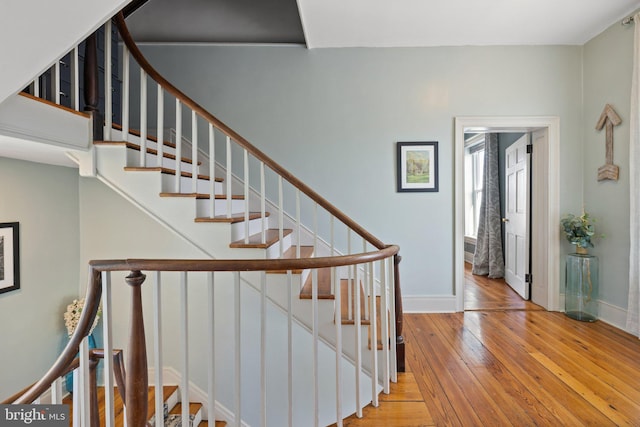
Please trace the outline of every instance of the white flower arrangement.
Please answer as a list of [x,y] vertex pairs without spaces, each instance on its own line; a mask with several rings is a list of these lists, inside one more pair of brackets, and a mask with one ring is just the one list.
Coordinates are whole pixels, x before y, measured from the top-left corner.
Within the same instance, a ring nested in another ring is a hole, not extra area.
[[[68,336],[71,337],[75,331],[80,319],[83,308],[85,303],[85,298],[78,299],[74,299],[72,303],[67,306],[67,310],[64,314],[65,325],[67,329]],[[89,336],[91,334],[97,325],[101,314],[101,306],[99,306],[96,316],[89,332]]]

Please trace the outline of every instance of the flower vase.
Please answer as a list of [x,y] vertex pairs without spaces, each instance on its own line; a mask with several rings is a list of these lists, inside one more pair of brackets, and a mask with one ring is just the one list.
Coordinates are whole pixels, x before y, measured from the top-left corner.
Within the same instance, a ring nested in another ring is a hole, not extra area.
[[[65,376],[65,380],[66,388],[69,393],[73,393],[73,371],[72,371]],[[91,333],[89,336],[88,334],[88,345],[90,350],[96,348],[96,345],[94,337]],[[80,353],[78,353],[76,357],[78,357]]]
[[582,248],[578,247],[576,253],[568,254],[566,260],[565,295],[565,314],[572,319],[589,322],[597,321],[598,315],[599,271],[598,260],[596,256],[590,255]]

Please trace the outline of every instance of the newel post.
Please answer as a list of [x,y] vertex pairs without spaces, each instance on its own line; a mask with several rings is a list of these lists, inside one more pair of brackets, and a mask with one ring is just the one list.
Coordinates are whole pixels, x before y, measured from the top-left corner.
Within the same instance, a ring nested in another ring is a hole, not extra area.
[[85,105],[84,110],[90,113],[92,117],[93,129],[93,141],[103,140],[103,117],[99,110],[99,78],[98,61],[97,38],[97,32],[93,32],[85,41],[84,64],[83,77],[84,75],[84,99]]
[[132,291],[130,329],[127,361],[126,362],[126,394],[125,398],[127,419],[127,425],[131,427],[141,427],[146,425],[148,405],[148,374],[145,335],[143,317],[141,288],[146,276],[139,271],[132,271],[125,279]]
[[395,300],[396,344],[397,368],[398,372],[405,372],[405,343],[403,335],[402,337],[403,327],[403,314],[402,297],[400,283],[399,263],[401,262],[402,257],[396,254],[394,257],[394,284]]

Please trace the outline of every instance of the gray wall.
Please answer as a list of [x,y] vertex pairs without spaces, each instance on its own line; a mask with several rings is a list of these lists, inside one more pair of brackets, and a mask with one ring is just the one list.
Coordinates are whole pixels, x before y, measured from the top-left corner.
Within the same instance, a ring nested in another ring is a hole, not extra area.
[[4,158],[0,159],[0,222],[20,222],[20,260],[21,286],[19,290],[0,294],[0,360],[2,364],[0,371],[0,401],[41,378],[51,365],[67,341],[63,318],[66,305],[78,296],[79,229],[78,224],[78,174],[76,169],[45,165]]
[[[600,299],[619,307],[626,308],[628,295],[629,247],[629,126],[630,97],[633,53],[633,25],[623,26],[616,23],[584,46],[584,121],[580,149],[573,154],[577,162],[583,156],[584,168],[584,208],[598,219],[597,230],[607,236],[598,242],[591,252],[600,257]],[[620,167],[619,181],[597,181],[597,169],[605,163],[605,130],[596,131],[595,126],[606,103],[611,104],[622,120],[622,124],[614,128],[614,163]]]
[[[400,244],[403,257],[401,269],[404,296],[444,296],[453,294],[453,121],[456,116],[535,116],[544,115],[559,116],[561,125],[561,211],[575,209],[581,201],[581,164],[574,161],[573,153],[580,149],[581,121],[581,46],[535,47],[482,47],[308,50],[302,47],[174,45],[146,45],[143,49],[151,63],[171,81],[261,149],[385,242]],[[439,193],[395,193],[395,145],[396,141],[439,141]]]

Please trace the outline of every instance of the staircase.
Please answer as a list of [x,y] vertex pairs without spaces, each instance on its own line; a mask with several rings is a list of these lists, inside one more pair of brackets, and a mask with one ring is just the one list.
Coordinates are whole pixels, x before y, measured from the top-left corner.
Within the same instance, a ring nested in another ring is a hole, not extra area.
[[[201,260],[112,260],[91,262],[86,311],[71,341],[49,373],[15,403],[32,401],[56,380],[88,332],[91,319],[101,298],[104,305],[104,354],[110,354],[115,343],[127,353],[127,408],[148,407],[148,417],[133,409],[126,411],[129,426],[145,422],[152,414],[174,406],[170,397],[177,394],[180,402],[191,402],[188,408],[176,409],[183,423],[189,422],[191,409],[198,413],[194,400],[203,402],[204,418],[221,418],[236,425],[342,425],[342,419],[351,414],[361,416],[364,405],[377,406],[379,392],[389,393],[389,383],[396,375],[396,324],[400,328],[399,292],[397,247],[383,243],[169,83],[148,64],[127,32],[122,15],[116,19],[123,41],[122,123],[114,124],[110,90],[105,93],[104,123],[95,103],[87,106],[93,117],[93,136],[103,136],[94,142],[89,150],[70,153],[83,175],[95,177],[203,254]],[[114,391],[112,368],[107,363],[104,376],[106,410],[114,413],[105,417],[119,425],[122,415],[122,402]],[[119,303],[131,297],[129,346],[113,323]],[[140,63],[140,106],[131,106],[130,68]],[[180,289],[170,312],[160,301],[163,290]],[[162,372],[168,367],[175,369],[178,388],[167,388]],[[123,281],[111,284],[111,274],[131,272]],[[144,300],[141,291],[146,275],[148,284],[143,287],[154,295]],[[147,97],[148,86],[156,84],[155,101]],[[103,86],[111,87],[108,59]],[[180,321],[170,327],[162,326],[166,316]],[[153,331],[146,334],[143,306],[147,324],[154,323]],[[88,408],[84,395],[75,404]],[[147,383],[163,389],[162,397],[151,385],[147,393]],[[97,101],[99,96],[93,92],[84,99]],[[148,365],[156,368],[147,382]],[[105,58],[111,58],[110,46],[105,46]],[[81,358],[80,371],[87,375]],[[132,110],[141,112],[134,119]]]
[[[177,427],[182,425],[180,417],[182,406],[179,400],[179,389],[177,385],[169,386],[164,385],[163,390],[162,397],[164,404],[165,411],[163,415],[163,425],[166,427]],[[189,426],[205,427],[209,426],[208,421],[202,419],[202,409],[203,405],[200,403],[191,403],[189,406],[190,422]],[[116,389],[116,395],[114,412],[115,414],[115,427],[124,427],[125,421],[124,405]],[[156,396],[155,387],[151,386],[148,390],[149,402],[148,422],[152,426],[157,426],[153,405]],[[98,387],[98,394],[100,421],[100,425],[105,425],[105,409],[104,405],[105,399],[105,392],[104,387]],[[70,425],[73,425],[73,398],[69,395],[63,401],[63,403],[69,405],[71,414]],[[223,421],[217,421],[211,426],[219,427],[223,427],[228,424]]]

